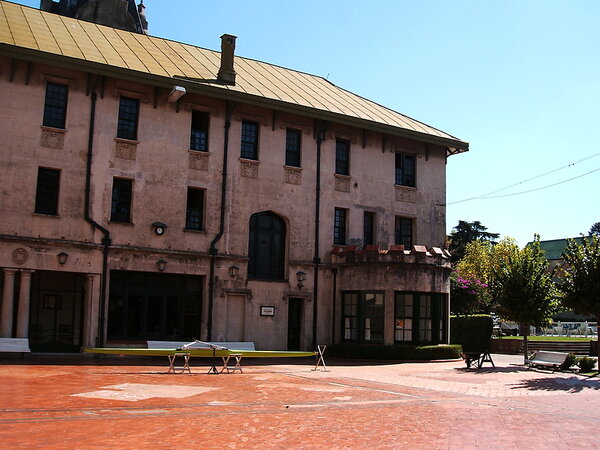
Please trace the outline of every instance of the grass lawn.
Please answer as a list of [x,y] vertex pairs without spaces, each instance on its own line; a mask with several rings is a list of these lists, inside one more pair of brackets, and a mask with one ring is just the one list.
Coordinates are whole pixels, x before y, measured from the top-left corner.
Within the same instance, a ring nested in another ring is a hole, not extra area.
[[[578,337],[556,336],[529,336],[528,339],[530,341],[555,341],[576,342],[580,342],[585,341],[596,340],[596,338],[584,337]],[[497,339],[506,339],[519,340],[523,340],[523,336],[504,336]]]

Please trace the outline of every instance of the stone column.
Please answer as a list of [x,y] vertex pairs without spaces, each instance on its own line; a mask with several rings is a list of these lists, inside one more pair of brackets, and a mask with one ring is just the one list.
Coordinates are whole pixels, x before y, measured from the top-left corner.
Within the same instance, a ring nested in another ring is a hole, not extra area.
[[99,291],[100,287],[100,275],[96,274],[87,274],[87,281],[84,304],[84,309],[83,338],[82,343],[83,347],[92,347],[96,346],[96,337],[98,333],[98,325],[99,303],[100,295]]
[[34,271],[32,270],[20,270],[20,289],[17,320],[17,338],[28,338],[29,328],[30,302],[31,282],[31,276]]
[[7,338],[12,338],[13,320],[14,289],[14,278],[17,271],[16,269],[3,268],[4,276],[4,284],[2,302],[2,306],[0,318],[0,337]]

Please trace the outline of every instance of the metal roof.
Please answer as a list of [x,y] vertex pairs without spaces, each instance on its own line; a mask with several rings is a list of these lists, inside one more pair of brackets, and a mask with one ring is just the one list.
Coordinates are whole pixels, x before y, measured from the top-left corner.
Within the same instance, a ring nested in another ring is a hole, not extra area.
[[324,78],[243,57],[235,56],[236,85],[228,86],[216,81],[220,63],[220,52],[206,49],[161,38],[129,32],[71,18],[0,0],[0,51],[8,56],[53,64],[60,64],[77,69],[153,83],[167,87],[177,83],[190,91],[262,105],[382,132],[411,138],[447,147],[447,154],[453,154],[468,150],[468,143],[437,129],[336,86]]
[[[544,253],[545,258],[549,260],[558,260],[563,258],[563,253],[567,246],[569,240],[574,240],[577,244],[581,245],[583,237],[574,237],[576,238],[556,239],[557,240],[540,241],[540,245],[541,249]],[[528,242],[526,246],[532,245],[532,242]]]

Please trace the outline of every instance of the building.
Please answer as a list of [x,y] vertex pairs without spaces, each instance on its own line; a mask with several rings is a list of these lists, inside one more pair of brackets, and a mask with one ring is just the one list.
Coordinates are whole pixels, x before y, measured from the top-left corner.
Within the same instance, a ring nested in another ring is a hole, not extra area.
[[448,342],[449,264],[445,249],[445,169],[447,157],[468,150],[468,144],[448,134],[344,90],[319,77],[234,55],[236,36],[222,35],[221,53],[0,0],[0,172],[3,182],[0,198],[1,337],[29,338],[32,351],[77,351],[89,345],[144,345],[146,340],[254,341],[258,349],[309,349],[317,343],[348,342],[387,344]]

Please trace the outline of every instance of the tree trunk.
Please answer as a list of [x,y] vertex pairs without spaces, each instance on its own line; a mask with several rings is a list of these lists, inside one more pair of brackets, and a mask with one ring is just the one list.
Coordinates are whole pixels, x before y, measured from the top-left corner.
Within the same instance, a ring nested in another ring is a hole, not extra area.
[[597,343],[596,347],[598,360],[597,361],[598,368],[600,371],[600,315],[596,317],[597,329],[597,338],[596,336]]
[[521,333],[523,336],[524,357],[524,364],[527,364],[528,356],[528,341],[529,329],[530,329],[529,325],[525,325],[521,324]]

